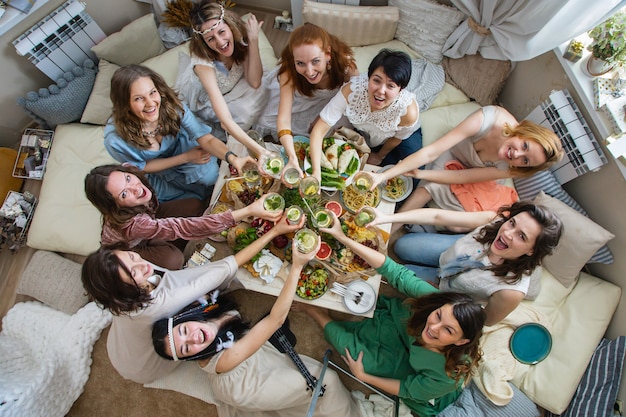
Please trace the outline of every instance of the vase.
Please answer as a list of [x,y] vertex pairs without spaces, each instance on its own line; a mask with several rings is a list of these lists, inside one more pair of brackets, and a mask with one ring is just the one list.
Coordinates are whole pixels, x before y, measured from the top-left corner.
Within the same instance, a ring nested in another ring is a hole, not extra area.
[[593,55],[590,55],[587,61],[587,66],[586,64],[587,72],[592,76],[599,76],[605,74],[613,69],[614,64],[608,62],[602,59],[594,57]]

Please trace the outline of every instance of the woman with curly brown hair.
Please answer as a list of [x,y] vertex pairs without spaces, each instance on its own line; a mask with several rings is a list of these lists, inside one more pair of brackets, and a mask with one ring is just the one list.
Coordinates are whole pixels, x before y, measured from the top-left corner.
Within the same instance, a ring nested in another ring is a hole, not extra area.
[[343,42],[320,27],[306,22],[291,33],[288,44],[282,51],[280,65],[266,76],[270,97],[268,103],[254,127],[262,134],[271,134],[281,141],[289,160],[288,167],[292,166],[300,171],[293,142],[293,135],[307,135],[320,112],[345,82],[358,73],[351,48]]
[[327,311],[302,303],[296,305],[297,310],[305,311],[323,328],[325,338],[337,349],[355,377],[377,388],[397,396],[419,417],[435,416],[460,395],[463,383],[475,369],[480,358],[479,342],[486,316],[480,305],[467,295],[453,292],[445,293],[440,292],[427,282],[420,279],[411,271],[380,252],[352,240],[342,232],[340,222],[335,221],[333,227],[319,231],[328,233],[375,268],[392,285],[410,298],[406,300],[379,295],[373,318],[360,321],[339,322],[333,320]]
[[180,101],[172,88],[168,86],[162,77],[153,70],[141,65],[128,65],[115,71],[111,81],[111,100],[113,104],[113,116],[104,129],[104,146],[114,159],[121,163],[128,163],[145,172],[160,201],[167,201],[186,198],[196,198],[202,200],[208,198],[217,179],[219,169],[218,158],[224,160],[239,169],[252,158],[240,157],[229,151],[225,144],[211,134],[211,128],[199,122],[187,106]]

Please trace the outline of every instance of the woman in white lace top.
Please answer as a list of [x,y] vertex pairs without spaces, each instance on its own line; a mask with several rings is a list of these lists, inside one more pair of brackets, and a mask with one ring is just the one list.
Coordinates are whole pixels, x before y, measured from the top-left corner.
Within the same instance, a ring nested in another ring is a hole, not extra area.
[[383,49],[372,59],[367,73],[351,78],[321,112],[320,117],[312,130],[310,138],[313,175],[320,179],[320,162],[323,137],[334,124],[343,116],[364,136],[372,151],[368,162],[377,165],[394,164],[421,148],[421,133],[419,119],[419,108],[414,94],[405,89],[411,78],[411,59],[405,52]]
[[[266,101],[265,89],[261,88],[263,69],[260,56],[258,35],[263,23],[258,21],[254,15],[250,15],[245,23],[240,16],[214,1],[205,0],[193,4],[188,12],[192,33],[190,45],[190,57],[180,54],[180,71],[175,86],[181,98],[197,116],[205,120],[218,132],[222,129],[247,147],[251,154],[258,156],[268,151],[247,135],[244,129],[248,129],[256,119]],[[168,9],[164,14],[165,18],[172,21],[177,13],[184,13],[185,9],[182,1],[175,1],[168,4]]]

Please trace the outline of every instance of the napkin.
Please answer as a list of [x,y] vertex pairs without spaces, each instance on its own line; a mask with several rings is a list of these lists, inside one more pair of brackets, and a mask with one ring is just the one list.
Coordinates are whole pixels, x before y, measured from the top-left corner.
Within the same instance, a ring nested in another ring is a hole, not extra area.
[[267,249],[263,249],[261,252],[261,256],[253,263],[254,270],[258,272],[261,278],[268,284],[272,282],[278,272],[282,267],[283,263],[281,259],[274,255]]

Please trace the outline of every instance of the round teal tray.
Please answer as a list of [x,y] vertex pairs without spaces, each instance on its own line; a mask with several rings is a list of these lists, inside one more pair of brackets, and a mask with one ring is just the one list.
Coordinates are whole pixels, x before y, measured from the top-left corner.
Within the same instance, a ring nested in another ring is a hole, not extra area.
[[526,364],[535,364],[545,359],[548,355],[552,346],[552,339],[548,330],[542,325],[535,323],[527,323],[517,328],[514,332],[510,339],[510,349],[514,357],[520,362]]

